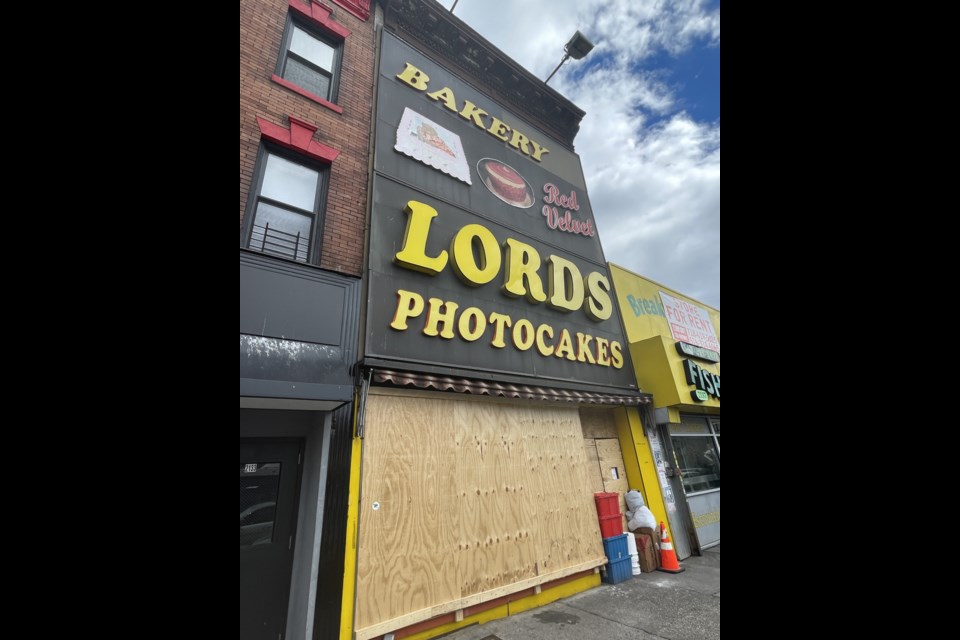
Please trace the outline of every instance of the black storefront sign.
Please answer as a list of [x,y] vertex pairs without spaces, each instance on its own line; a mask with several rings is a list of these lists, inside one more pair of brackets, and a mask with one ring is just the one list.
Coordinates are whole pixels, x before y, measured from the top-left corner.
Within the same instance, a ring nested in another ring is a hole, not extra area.
[[677,341],[676,346],[678,354],[688,356],[715,363],[720,361],[720,353],[706,348],[680,341]]
[[474,374],[481,372],[552,379],[569,383],[635,389],[633,373],[578,156],[389,33],[384,33],[378,91],[375,165],[370,244],[366,355],[374,358],[439,366]]
[[693,400],[700,402],[707,400],[708,395],[720,400],[720,375],[709,372],[699,366],[690,359],[685,359],[683,362],[685,377],[688,384],[696,387],[696,391],[691,392],[691,396]]

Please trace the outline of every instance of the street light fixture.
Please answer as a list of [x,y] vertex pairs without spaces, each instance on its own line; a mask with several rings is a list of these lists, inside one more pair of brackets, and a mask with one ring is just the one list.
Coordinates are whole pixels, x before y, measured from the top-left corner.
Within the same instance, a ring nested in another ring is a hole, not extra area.
[[549,81],[567,59],[571,58],[579,60],[586,56],[594,47],[594,46],[578,29],[564,48],[565,54],[561,61],[545,81],[545,85]]

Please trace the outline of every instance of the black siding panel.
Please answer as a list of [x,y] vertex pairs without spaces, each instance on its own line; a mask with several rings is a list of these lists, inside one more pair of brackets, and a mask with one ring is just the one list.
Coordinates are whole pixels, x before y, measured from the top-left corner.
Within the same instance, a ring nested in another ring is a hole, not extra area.
[[314,640],[338,640],[339,634],[348,507],[352,433],[354,404],[351,402],[333,412],[327,483],[323,517],[314,630]]
[[360,279],[242,250],[240,254],[240,361],[241,395],[319,400],[346,400],[352,396],[353,377],[352,366],[356,363],[359,337]]

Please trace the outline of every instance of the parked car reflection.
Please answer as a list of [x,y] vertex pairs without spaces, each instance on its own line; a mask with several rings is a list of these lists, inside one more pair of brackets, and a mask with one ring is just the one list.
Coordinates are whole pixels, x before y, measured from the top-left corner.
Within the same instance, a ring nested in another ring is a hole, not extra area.
[[250,546],[270,543],[272,539],[272,533],[275,517],[276,503],[271,501],[255,504],[240,512],[240,546]]

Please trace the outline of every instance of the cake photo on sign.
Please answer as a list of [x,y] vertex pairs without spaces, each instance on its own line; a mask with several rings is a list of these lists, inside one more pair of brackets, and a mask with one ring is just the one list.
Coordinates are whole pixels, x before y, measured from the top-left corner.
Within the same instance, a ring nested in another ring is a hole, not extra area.
[[482,158],[477,165],[477,170],[481,180],[488,190],[505,203],[518,208],[528,208],[534,205],[535,199],[533,189],[525,179],[513,168],[498,160],[490,158]]

